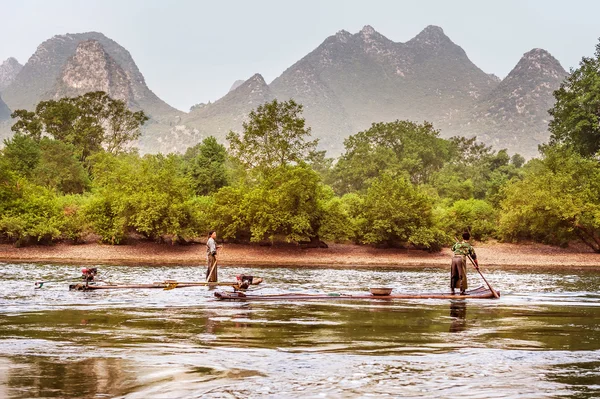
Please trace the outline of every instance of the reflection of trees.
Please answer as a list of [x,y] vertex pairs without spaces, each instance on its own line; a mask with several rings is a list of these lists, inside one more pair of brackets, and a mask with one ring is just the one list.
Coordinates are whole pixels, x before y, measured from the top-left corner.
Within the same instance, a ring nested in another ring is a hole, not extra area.
[[438,320],[447,315],[445,308],[424,306],[412,301],[402,302],[380,301],[369,303],[365,302],[341,301],[335,304],[327,303],[253,303],[253,311],[246,316],[250,319],[265,319],[264,323],[248,323],[242,329],[234,323],[222,323],[217,345],[228,345],[232,344],[266,348],[312,347],[337,345],[341,347],[361,349],[406,346],[443,342],[443,333],[447,332],[448,325]]
[[452,319],[449,330],[449,332],[460,332],[465,330],[466,326],[466,314],[467,306],[465,300],[452,300],[450,303],[450,316]]
[[76,362],[60,362],[55,359],[46,357],[16,357],[11,359],[12,365],[8,371],[6,383],[11,396],[16,398],[55,397],[92,397],[98,395],[116,396],[126,394],[135,384],[136,375],[127,371],[128,367],[123,359],[103,358],[91,358]]

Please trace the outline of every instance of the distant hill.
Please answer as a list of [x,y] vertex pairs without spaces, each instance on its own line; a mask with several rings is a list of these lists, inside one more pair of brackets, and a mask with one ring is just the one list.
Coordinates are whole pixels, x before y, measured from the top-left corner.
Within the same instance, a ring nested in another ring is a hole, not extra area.
[[32,109],[39,101],[64,96],[73,96],[96,90],[107,90],[110,94],[127,101],[133,110],[142,109],[151,118],[143,130],[144,134],[139,144],[143,152],[161,151],[160,142],[156,140],[168,134],[169,129],[177,124],[184,114],[167,104],[155,95],[147,86],[144,78],[128,51],[116,42],[97,32],[59,35],[45,41],[40,45],[8,87],[2,93],[4,100],[12,110],[19,109]]
[[227,134],[231,130],[241,130],[243,121],[250,111],[258,106],[275,98],[261,74],[256,74],[237,86],[216,102],[207,104],[198,104],[192,107],[188,115],[183,117],[180,124],[172,128],[167,136],[162,136],[157,139],[161,147],[171,151],[178,151],[183,152],[187,147],[196,143],[209,136],[213,136],[223,143]]
[[[469,60],[464,51],[447,37],[439,27],[429,26],[407,43],[397,43],[388,39],[369,26],[365,26],[361,31],[353,35],[343,30],[328,38],[318,47],[274,80],[271,86],[278,98],[294,97],[306,106],[307,118],[317,136],[328,139],[328,149],[339,152],[343,137],[369,127],[373,122],[406,119],[421,121],[426,119],[434,123],[444,119],[449,114],[465,109],[479,97],[487,94],[497,85],[497,81],[479,69]],[[316,110],[332,116],[321,115],[316,125],[309,119]]]
[[[537,145],[547,140],[548,109],[553,103],[552,93],[567,73],[547,51],[537,49],[527,53],[511,73],[502,81],[494,75],[486,73],[471,62],[462,48],[450,40],[439,27],[429,26],[406,43],[393,42],[367,25],[359,33],[352,34],[343,30],[328,38],[319,46],[285,71],[267,87],[261,86],[261,93],[270,93],[264,98],[293,99],[305,106],[304,115],[315,137],[319,138],[321,148],[327,149],[332,156],[342,152],[344,139],[350,135],[367,128],[374,122],[407,119],[419,122],[427,120],[440,129],[443,137],[458,135],[477,136],[487,144],[521,153],[529,157],[537,155]],[[240,113],[247,109],[249,103],[256,103],[257,97],[252,91],[233,94],[234,90],[215,103],[194,108],[188,117],[183,119],[181,129],[196,129],[204,135],[211,134],[222,140],[229,129],[239,130],[241,126]]]
[[160,99],[147,87],[144,77],[137,67],[129,52],[117,43],[98,32],[88,32],[75,34],[58,35],[40,44],[13,82],[3,93],[4,101],[13,109],[31,109],[41,100],[54,90],[56,83],[61,77],[66,64],[75,54],[78,46],[82,42],[92,40],[101,44],[104,50],[123,70],[132,84],[133,98],[139,105],[143,109],[153,117],[159,119],[181,113]]
[[482,140],[498,148],[507,148],[512,152],[520,152],[525,155],[532,156],[536,155],[538,145],[549,140],[548,125],[550,117],[547,111],[554,105],[553,91],[557,89],[568,74],[556,59],[546,51],[542,49],[534,49],[524,54],[515,67],[499,85],[490,93],[479,100],[471,110],[463,116],[467,119],[459,123],[459,129],[455,130],[447,126],[447,130],[469,135],[476,135]]
[[4,61],[0,66],[0,93],[13,82],[17,75],[23,67],[15,58],[11,57]]
[[[128,51],[114,41],[97,32],[60,35],[43,42],[21,69],[16,60],[3,62],[0,73],[9,83],[1,94],[10,109],[32,109],[40,100],[78,95],[88,91],[103,90],[127,102],[133,110],[142,109],[151,117],[138,144],[142,152],[182,152],[211,134],[223,143],[229,130],[240,131],[247,114],[261,104],[276,98],[283,101],[291,98],[304,105],[304,115],[322,149],[327,149],[330,157],[342,153],[344,138],[370,127],[371,123],[407,119],[418,122],[429,121],[447,138],[454,135],[477,136],[485,143],[530,157],[537,155],[537,146],[548,139],[548,111],[554,100],[552,94],[567,74],[558,61],[545,50],[535,49],[525,54],[504,80],[483,71],[471,62],[464,50],[447,37],[441,27],[429,26],[412,39],[404,43],[389,40],[370,26],[366,26],[355,35],[343,30],[327,38],[316,48],[291,66],[268,85],[259,73],[244,82],[236,81],[226,95],[212,103],[194,105],[187,114],[174,109],[159,98],[147,87],[145,80]],[[6,122],[0,129],[0,139],[10,134]]]
[[224,138],[230,129],[240,129],[244,120],[249,112],[258,106],[275,98],[263,77],[259,74],[255,74],[236,88],[229,92],[225,96],[213,103],[197,107],[186,116],[183,120],[183,124],[195,126],[203,135],[213,135],[218,138]]

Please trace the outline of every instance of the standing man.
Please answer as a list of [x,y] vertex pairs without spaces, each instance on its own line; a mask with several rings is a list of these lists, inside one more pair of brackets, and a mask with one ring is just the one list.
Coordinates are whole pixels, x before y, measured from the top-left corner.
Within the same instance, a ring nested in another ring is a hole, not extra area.
[[208,267],[206,273],[206,280],[209,282],[218,282],[217,271],[217,249],[223,247],[216,244],[216,231],[209,231],[208,238],[206,245],[207,247],[207,263]]
[[468,287],[466,269],[466,259],[468,255],[473,259],[475,266],[478,270],[478,262],[476,258],[476,254],[474,248],[469,244],[470,234],[466,232],[462,234],[463,240],[454,244],[451,249],[453,253],[451,268],[451,293],[454,294],[456,288],[460,289],[460,295],[467,295],[466,290]]

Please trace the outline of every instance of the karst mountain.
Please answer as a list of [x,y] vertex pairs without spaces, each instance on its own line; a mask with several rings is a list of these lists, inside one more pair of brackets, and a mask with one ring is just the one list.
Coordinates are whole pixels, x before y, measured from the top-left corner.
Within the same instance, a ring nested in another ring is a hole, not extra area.
[[[407,119],[418,122],[429,121],[446,137],[458,135],[477,136],[483,143],[531,157],[537,155],[537,146],[548,139],[548,110],[554,102],[552,94],[567,74],[558,61],[545,50],[534,49],[524,55],[503,80],[483,71],[472,62],[463,49],[449,38],[439,26],[429,26],[406,43],[391,41],[369,25],[354,34],[343,30],[331,36],[269,83],[258,73],[244,81],[236,81],[225,96],[208,104],[197,104],[186,114],[168,105],[151,91],[129,52],[116,42],[97,32],[60,35],[43,42],[23,67],[11,58],[0,66],[0,90],[2,98],[10,109],[32,109],[39,100],[79,95],[89,91],[102,90],[127,103],[133,110],[142,109],[151,117],[138,144],[143,152],[160,152],[183,151],[211,134],[223,143],[229,130],[240,130],[249,111],[272,99],[286,100],[291,98],[304,105],[304,115],[314,137],[319,138],[321,148],[327,150],[331,157],[343,152],[343,139],[368,127],[373,123]],[[0,102],[0,118],[6,114]]]

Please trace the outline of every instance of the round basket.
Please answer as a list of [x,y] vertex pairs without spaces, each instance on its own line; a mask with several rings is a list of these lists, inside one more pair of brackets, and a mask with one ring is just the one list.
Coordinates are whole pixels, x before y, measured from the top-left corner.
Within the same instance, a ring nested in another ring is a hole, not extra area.
[[393,289],[394,288],[370,288],[370,291],[372,295],[383,296],[390,295]]

